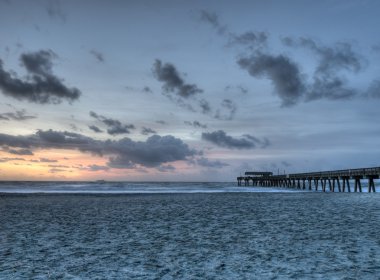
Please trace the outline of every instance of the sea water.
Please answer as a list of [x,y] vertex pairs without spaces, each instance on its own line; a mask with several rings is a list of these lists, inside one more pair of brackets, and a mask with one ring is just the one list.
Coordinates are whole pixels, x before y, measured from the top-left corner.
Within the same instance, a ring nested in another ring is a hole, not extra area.
[[380,279],[380,195],[376,193],[334,193],[289,191],[263,188],[239,188],[230,183],[139,183],[102,183],[10,183],[0,185],[0,279]]

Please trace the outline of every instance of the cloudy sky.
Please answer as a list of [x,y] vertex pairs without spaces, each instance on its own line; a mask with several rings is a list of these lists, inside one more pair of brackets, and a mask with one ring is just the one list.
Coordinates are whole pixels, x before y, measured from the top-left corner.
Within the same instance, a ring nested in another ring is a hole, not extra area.
[[247,170],[263,170],[283,173],[380,166],[380,36],[379,1],[326,0],[252,1],[116,1],[1,0],[0,9],[0,180],[91,180],[234,181],[237,175]]

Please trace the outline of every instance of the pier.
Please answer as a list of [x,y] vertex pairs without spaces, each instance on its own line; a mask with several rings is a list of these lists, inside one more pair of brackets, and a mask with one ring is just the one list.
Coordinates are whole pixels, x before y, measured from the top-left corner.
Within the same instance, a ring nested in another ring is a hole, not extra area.
[[[362,192],[362,180],[368,180],[368,192],[376,192],[375,179],[380,179],[380,167],[374,167],[370,168],[364,168],[341,170],[317,172],[288,174],[280,175],[275,175],[271,172],[245,172],[245,175],[237,177],[238,186],[250,186],[251,181],[253,186],[269,187],[290,188],[305,190],[316,191],[320,190],[326,192],[326,190],[333,192]],[[350,181],[354,183],[351,189]]]

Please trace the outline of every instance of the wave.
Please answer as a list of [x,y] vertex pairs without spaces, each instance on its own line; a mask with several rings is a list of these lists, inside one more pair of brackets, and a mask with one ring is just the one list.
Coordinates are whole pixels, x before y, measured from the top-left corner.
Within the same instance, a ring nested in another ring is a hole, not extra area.
[[166,193],[222,193],[226,192],[230,193],[235,192],[294,192],[295,190],[291,189],[259,187],[240,187],[236,186],[236,183],[213,183],[207,182],[203,183],[175,182],[0,182],[0,192],[3,193],[91,193],[108,194],[143,194]]

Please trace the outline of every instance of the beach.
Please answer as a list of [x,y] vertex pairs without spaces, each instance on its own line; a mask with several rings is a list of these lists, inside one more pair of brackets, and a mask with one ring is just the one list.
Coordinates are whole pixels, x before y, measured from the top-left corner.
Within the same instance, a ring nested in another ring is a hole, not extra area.
[[9,279],[165,279],[378,279],[380,272],[380,201],[377,194],[319,193],[314,192],[256,193],[223,193],[99,194],[1,194],[0,199],[0,245],[0,279]]

